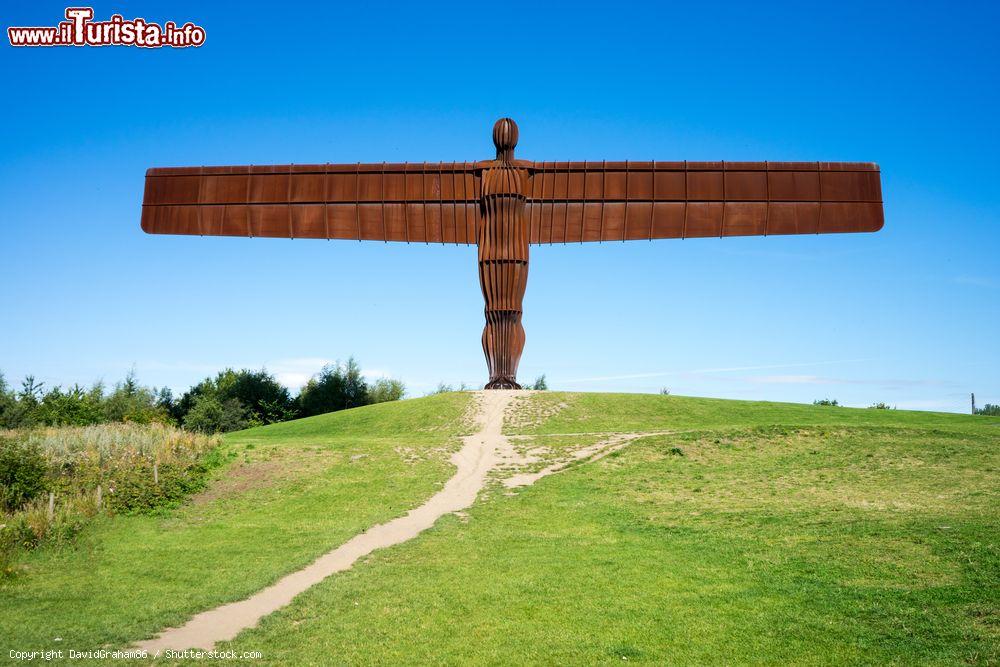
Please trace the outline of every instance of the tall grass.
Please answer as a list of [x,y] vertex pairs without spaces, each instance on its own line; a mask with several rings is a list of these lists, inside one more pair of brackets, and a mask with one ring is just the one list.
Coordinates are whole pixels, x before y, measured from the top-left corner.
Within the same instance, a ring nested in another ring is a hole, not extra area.
[[[29,444],[37,445],[52,464],[60,468],[96,465],[103,469],[125,465],[180,464],[192,462],[219,443],[219,437],[191,433],[169,425],[122,423],[78,427],[46,428],[22,432],[19,437]],[[18,437],[18,431],[10,431],[11,436]]]
[[[204,486],[208,471],[222,462],[219,437],[190,433],[169,425],[124,423],[88,426],[0,432],[0,440],[16,445],[19,452],[37,452],[45,459],[47,472],[43,483],[27,501],[0,516],[0,576],[14,572],[13,564],[19,552],[47,543],[69,543],[85,525],[98,514],[152,513],[174,505]],[[49,494],[54,502],[50,512]]]

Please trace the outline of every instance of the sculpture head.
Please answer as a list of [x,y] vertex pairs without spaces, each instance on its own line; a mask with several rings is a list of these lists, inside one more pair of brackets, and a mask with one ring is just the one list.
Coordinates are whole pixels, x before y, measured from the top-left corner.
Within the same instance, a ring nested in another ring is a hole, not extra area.
[[508,162],[513,160],[514,149],[518,141],[518,127],[514,120],[510,118],[505,117],[498,120],[495,124],[493,130],[493,141],[496,148],[496,159],[501,161]]

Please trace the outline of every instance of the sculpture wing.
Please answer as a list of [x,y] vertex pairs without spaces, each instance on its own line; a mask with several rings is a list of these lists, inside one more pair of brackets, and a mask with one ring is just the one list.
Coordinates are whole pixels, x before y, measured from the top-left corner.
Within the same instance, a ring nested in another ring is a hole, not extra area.
[[790,162],[536,162],[530,170],[526,204],[530,243],[539,244],[591,241],[616,241],[668,238],[820,233],[873,232],[884,226],[879,167],[872,163]]
[[475,163],[427,163],[423,164],[351,164],[157,168],[147,170],[141,224],[145,232],[159,234],[338,239],[476,244],[479,215],[480,176]]

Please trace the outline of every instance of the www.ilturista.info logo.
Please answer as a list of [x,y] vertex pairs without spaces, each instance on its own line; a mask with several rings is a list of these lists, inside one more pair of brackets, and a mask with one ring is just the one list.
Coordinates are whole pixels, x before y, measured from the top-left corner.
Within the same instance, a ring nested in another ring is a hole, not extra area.
[[145,21],[142,17],[128,20],[116,13],[106,21],[93,21],[94,12],[92,7],[70,7],[65,10],[66,20],[53,27],[11,27],[7,29],[10,45],[17,47],[87,46],[133,46],[147,48],[169,47],[180,48],[201,46],[207,37],[205,29],[190,22],[178,27],[175,22],[169,21],[162,25]]

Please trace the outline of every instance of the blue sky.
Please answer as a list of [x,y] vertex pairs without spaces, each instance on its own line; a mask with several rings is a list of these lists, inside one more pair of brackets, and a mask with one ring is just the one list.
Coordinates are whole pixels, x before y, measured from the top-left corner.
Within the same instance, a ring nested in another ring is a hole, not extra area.
[[[881,163],[886,217],[885,230],[873,235],[705,239],[534,248],[524,316],[528,339],[518,375],[525,381],[545,372],[553,389],[631,391],[808,402],[827,396],[858,407],[881,401],[907,408],[964,411],[973,390],[979,403],[1000,403],[1000,236],[998,232],[998,4],[765,3],[533,4],[518,3],[297,4],[119,2],[94,5],[98,20],[117,12],[154,21],[196,22],[208,32],[200,49],[0,49],[0,69],[8,93],[0,109],[0,368],[11,381],[32,373],[50,384],[117,380],[134,367],[142,381],[180,390],[224,366],[267,367],[294,387],[326,361],[356,356],[367,371],[399,377],[418,396],[441,382],[482,384],[487,376],[479,340],[483,322],[474,248],[318,241],[147,236],[138,229],[144,169],[172,165],[471,160],[492,157],[490,130],[495,118],[509,114],[522,128],[517,155],[528,159],[849,160]],[[4,3],[2,25],[55,25],[63,15],[62,3]]]

